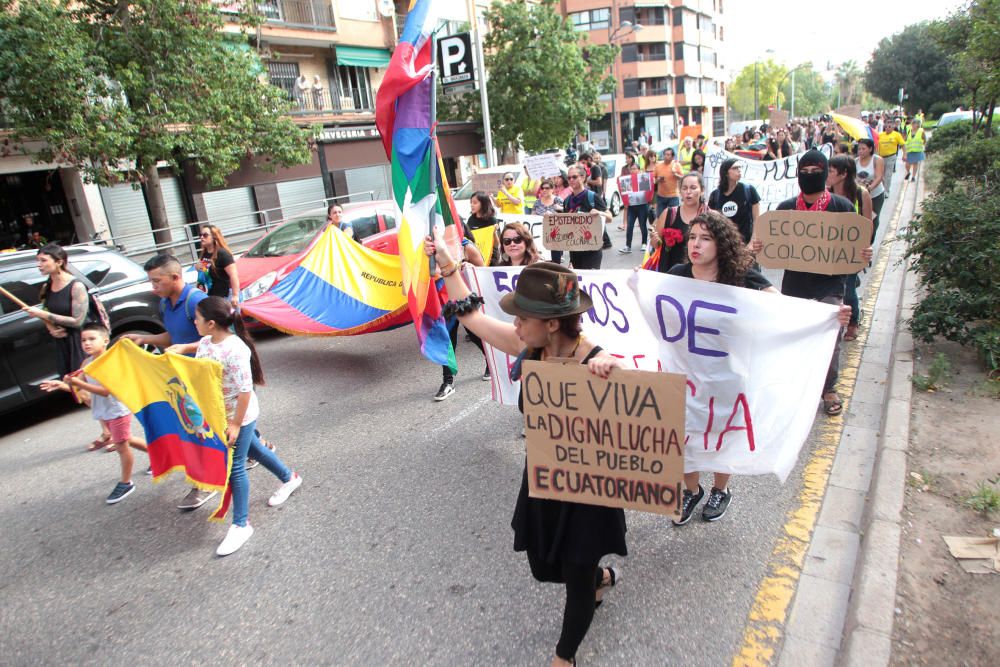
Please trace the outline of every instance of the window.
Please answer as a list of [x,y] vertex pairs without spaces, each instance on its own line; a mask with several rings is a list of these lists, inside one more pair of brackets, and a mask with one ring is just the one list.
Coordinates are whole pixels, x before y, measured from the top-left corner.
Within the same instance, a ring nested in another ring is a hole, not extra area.
[[266,65],[267,67],[269,80],[271,84],[285,91],[288,99],[294,99],[294,88],[296,80],[300,77],[299,66],[297,62],[287,62],[267,61]]
[[715,27],[711,17],[703,15],[698,15],[698,27],[700,31],[708,33],[714,35]]
[[[43,283],[47,280],[47,277],[40,274],[33,261],[30,266],[0,274],[0,282],[6,290],[29,305],[35,305],[39,303],[39,293]],[[0,295],[0,307],[4,314],[20,311],[20,307],[4,295]]]
[[100,285],[111,269],[111,265],[104,261],[96,260],[89,260],[75,263],[75,267],[95,286]]
[[623,81],[624,89],[624,96],[627,98],[654,96],[670,94],[672,87],[670,79],[665,77],[659,77],[655,78],[635,79],[627,79]]
[[665,25],[667,20],[667,15],[663,7],[644,7],[642,8],[637,8],[635,14],[637,19],[630,19],[634,23],[638,23],[644,26],[661,25]]
[[350,219],[354,232],[355,239],[360,241],[379,232],[377,216],[375,214],[371,214]]
[[294,220],[282,225],[267,235],[246,253],[246,257],[278,257],[297,254],[303,252],[316,235],[326,224],[326,219],[321,217],[310,217]]
[[621,61],[624,63],[629,63],[638,61],[642,59],[639,53],[639,49],[637,44],[624,44],[621,48]]
[[703,46],[698,47],[698,60],[705,63],[716,64],[716,55],[713,49]]
[[608,29],[610,22],[610,10],[606,8],[573,13],[568,16],[575,30],[580,31],[587,31],[601,29]]
[[374,109],[373,93],[367,68],[352,66],[338,65],[336,69],[337,73],[337,80],[340,98],[338,106],[342,109],[361,111],[370,111]]

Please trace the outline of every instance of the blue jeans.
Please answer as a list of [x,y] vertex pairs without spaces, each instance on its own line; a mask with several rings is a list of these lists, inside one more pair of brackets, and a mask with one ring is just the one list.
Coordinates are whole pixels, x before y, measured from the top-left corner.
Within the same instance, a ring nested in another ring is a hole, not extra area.
[[631,248],[634,227],[637,221],[641,231],[642,242],[643,246],[647,244],[647,221],[649,204],[639,204],[641,205],[629,206],[627,210],[627,218],[626,247]]
[[242,427],[239,432],[234,449],[232,466],[230,476],[230,486],[232,494],[233,516],[233,525],[247,526],[249,506],[249,483],[245,465],[248,454],[254,459],[258,461],[284,483],[291,480],[292,472],[273,452],[261,443],[256,431],[256,420]]
[[670,207],[680,206],[680,201],[678,196],[668,197],[663,197],[656,194],[656,217],[658,219],[662,211]]
[[845,291],[845,297],[843,303],[851,307],[851,311],[850,324],[855,325],[859,324],[860,314],[859,297],[857,291],[857,274],[847,275],[847,283]]

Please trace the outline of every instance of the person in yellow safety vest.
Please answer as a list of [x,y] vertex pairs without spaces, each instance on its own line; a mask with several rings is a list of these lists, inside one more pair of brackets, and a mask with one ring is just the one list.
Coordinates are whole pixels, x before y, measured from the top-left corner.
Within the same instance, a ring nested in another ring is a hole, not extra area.
[[924,150],[925,142],[925,132],[921,125],[921,121],[915,116],[911,122],[911,127],[907,130],[905,143],[906,159],[906,175],[904,180],[910,180],[911,176],[915,180],[919,172],[919,165],[925,158]]
[[684,139],[682,144],[679,149],[679,159],[683,173],[688,173],[691,169],[692,157],[695,150],[692,138],[689,136]]

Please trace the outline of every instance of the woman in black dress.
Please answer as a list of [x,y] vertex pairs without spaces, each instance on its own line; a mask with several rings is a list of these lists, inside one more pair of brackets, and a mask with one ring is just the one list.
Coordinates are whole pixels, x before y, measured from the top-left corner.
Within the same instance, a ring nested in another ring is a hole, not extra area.
[[[454,313],[466,327],[490,344],[517,358],[511,373],[512,379],[519,379],[523,359],[573,358],[587,364],[592,373],[606,378],[621,362],[584,337],[581,332],[582,314],[592,307],[591,299],[580,287],[575,271],[551,262],[538,262],[523,268],[514,292],[504,295],[499,307],[515,317],[513,324],[500,321],[483,314],[477,306],[482,301],[470,291],[457,272],[458,266],[448,252],[440,232],[436,231],[436,239],[426,238],[425,253],[434,255],[452,301],[446,305],[446,311]],[[561,633],[552,662],[553,666],[574,665],[576,652],[586,633],[604,593],[618,581],[618,572],[613,568],[599,566],[600,558],[611,553],[627,555],[624,511],[618,509],[529,497],[525,466],[512,523],[515,535],[514,550],[525,551],[533,575],[538,581],[560,583],[566,586],[566,600]]]

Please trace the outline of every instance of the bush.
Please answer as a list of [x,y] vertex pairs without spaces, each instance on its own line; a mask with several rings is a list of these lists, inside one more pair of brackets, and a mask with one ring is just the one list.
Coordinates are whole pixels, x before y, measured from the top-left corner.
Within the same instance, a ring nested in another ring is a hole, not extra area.
[[972,120],[967,121],[960,121],[946,125],[934,130],[926,146],[926,153],[932,153],[946,150],[966,141],[972,136]]
[[943,101],[939,102],[936,102],[929,107],[927,116],[937,119],[941,117],[944,114],[954,110],[956,105],[952,102]]
[[[944,188],[950,188],[958,181],[965,179],[993,181],[1000,177],[1000,135],[985,139],[978,136],[973,139],[955,143],[952,148],[944,153],[938,167]],[[946,130],[952,126],[946,126]]]
[[924,200],[922,213],[914,218],[907,232],[910,245],[907,253],[926,291],[926,296],[915,308],[909,327],[915,338],[929,343],[936,335],[978,349],[990,371],[1000,369],[1000,279],[1000,189],[995,178],[984,185],[961,179]]

